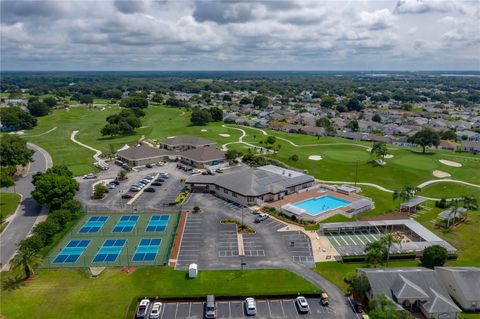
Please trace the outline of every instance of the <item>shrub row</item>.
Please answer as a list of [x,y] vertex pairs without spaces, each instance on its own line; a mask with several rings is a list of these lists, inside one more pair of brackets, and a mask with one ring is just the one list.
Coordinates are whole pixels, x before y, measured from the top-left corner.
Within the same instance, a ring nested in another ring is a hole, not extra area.
[[39,252],[43,248],[51,243],[53,237],[64,229],[68,222],[78,219],[81,215],[81,210],[82,208],[81,203],[75,200],[70,200],[63,203],[60,209],[49,212],[47,219],[44,221],[39,223],[33,228],[32,235],[21,241],[19,245],[21,250],[30,250],[35,252]]

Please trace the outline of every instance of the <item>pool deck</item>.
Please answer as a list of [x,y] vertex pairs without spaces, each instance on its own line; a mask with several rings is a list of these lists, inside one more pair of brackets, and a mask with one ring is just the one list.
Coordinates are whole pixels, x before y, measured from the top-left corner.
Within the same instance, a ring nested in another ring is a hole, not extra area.
[[[274,202],[268,203],[268,205],[280,211],[282,206],[286,204],[292,204],[313,198],[317,198],[322,197],[328,195],[345,200],[350,202],[354,202],[359,200],[364,197],[357,194],[346,195],[341,193],[330,190],[320,191],[321,185],[304,192],[291,194],[286,196],[282,199]],[[302,214],[302,218],[303,217],[311,219],[322,219],[322,217],[334,211],[343,214],[347,214],[348,208],[347,206],[340,207],[322,212],[317,215]]]

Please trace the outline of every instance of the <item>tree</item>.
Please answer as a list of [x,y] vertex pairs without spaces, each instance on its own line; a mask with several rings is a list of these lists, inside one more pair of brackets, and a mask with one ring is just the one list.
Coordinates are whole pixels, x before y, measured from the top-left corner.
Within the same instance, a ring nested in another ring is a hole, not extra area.
[[247,97],[243,97],[239,102],[239,104],[243,105],[247,104],[251,104],[252,103],[251,99]]
[[225,94],[224,96],[223,94],[222,100],[225,101],[229,102],[233,100],[232,99],[231,95],[227,94]]
[[349,111],[360,111],[362,108],[362,106],[357,98],[351,98],[347,101],[346,106]]
[[122,96],[122,91],[118,89],[109,89],[111,90],[106,90],[103,94],[103,95],[105,98],[114,99],[120,99]]
[[399,190],[395,190],[392,195],[393,199],[393,200],[400,199],[401,202],[403,202],[407,201],[415,196],[420,190],[418,187],[406,186],[403,187],[403,188]]
[[94,190],[93,198],[95,199],[99,199],[103,198],[106,193],[108,193],[108,188],[104,185],[100,183],[95,185]]
[[43,237],[39,235],[35,234],[32,235],[19,242],[19,249],[22,250],[29,250],[37,252],[45,246],[45,241]]
[[440,139],[438,133],[426,128],[425,128],[420,131],[416,133],[411,137],[407,140],[411,143],[413,143],[419,145],[423,148],[423,153],[425,153],[426,147],[437,146],[439,145]]
[[28,103],[27,108],[32,115],[38,117],[48,115],[50,109],[46,103],[35,100],[37,101],[30,102]]
[[212,121],[216,122],[224,120],[223,119],[223,111],[217,107],[212,107],[207,110],[209,111],[212,118]]
[[372,118],[372,121],[380,123],[382,120],[380,115],[379,114],[375,114]]
[[365,258],[368,264],[373,264],[375,268],[376,268],[379,263],[381,264],[383,261],[383,259],[384,255],[382,250],[378,247],[370,247],[372,248],[367,248],[365,252],[366,252],[366,256]]
[[321,127],[326,128],[331,126],[331,124],[330,120],[326,117],[323,117],[316,120],[316,125],[317,127]]
[[51,220],[58,224],[62,229],[67,223],[68,222],[72,220],[72,215],[70,211],[66,209],[60,209],[50,212],[48,215],[48,220]]
[[370,284],[367,277],[364,275],[358,275],[358,274],[353,277],[351,281],[350,286],[354,292],[361,296],[365,297],[367,293],[370,289]]
[[333,96],[326,95],[321,98],[321,104],[320,102],[321,107],[328,108],[332,108],[334,105],[336,101],[335,97]]
[[227,160],[233,160],[238,158],[242,156],[244,154],[241,152],[236,150],[230,149],[232,150],[227,150],[225,156]]
[[453,199],[450,205],[450,210],[447,219],[446,228],[449,229],[451,225],[450,224],[451,220],[455,221],[457,212],[459,208],[459,200],[457,199]]
[[51,219],[47,218],[48,219],[39,223],[33,228],[32,232],[37,235],[44,240],[44,244],[48,244],[53,236],[61,229],[60,225],[55,221]]
[[110,136],[119,135],[119,131],[120,132],[118,124],[106,124],[101,130],[102,137],[107,135]]
[[377,158],[381,158],[382,160],[383,161],[388,152],[387,145],[385,142],[374,142],[374,143],[371,149],[371,154],[376,156]]
[[456,135],[455,131],[451,130],[449,130],[441,133],[441,139],[446,140],[451,140],[455,141],[457,139],[457,135]]
[[119,171],[117,176],[119,180],[123,180],[127,179],[127,175],[128,171],[124,169],[123,169]]
[[11,169],[14,167],[0,167],[0,187],[9,187],[14,185],[14,181],[13,180],[12,175],[14,172],[15,171]]
[[353,120],[349,122],[346,126],[348,128],[353,132],[355,132],[359,130],[359,125],[357,120]]
[[271,135],[267,137],[265,141],[266,144],[275,144],[276,140],[276,137],[275,136],[271,136]]
[[468,210],[477,210],[478,208],[478,203],[477,198],[473,195],[466,195],[461,198],[461,199],[465,208]]
[[82,211],[82,203],[76,200],[72,199],[66,201],[61,205],[61,209],[64,209],[69,210],[72,216],[72,217],[76,215],[80,212]]
[[269,99],[265,96],[261,95],[256,95],[253,101],[253,105],[257,108],[262,109],[267,108],[270,102]]
[[55,166],[43,173],[41,172],[34,175],[32,182],[34,184],[35,188],[31,196],[40,203],[43,204],[50,204],[52,208],[57,208],[61,206],[61,204],[73,198],[78,188],[79,184],[76,180],[71,177],[54,170]]
[[84,94],[79,97],[79,102],[82,104],[92,104],[93,102],[93,96],[89,94]]
[[191,119],[191,123],[195,125],[204,125],[211,121],[212,119],[210,112],[207,110],[196,109],[192,112]]
[[20,271],[24,274],[27,279],[35,274],[35,267],[42,264],[43,262],[42,258],[34,251],[25,249],[27,250],[20,250],[15,256],[12,260],[11,265],[11,269],[15,271]]
[[389,260],[390,256],[390,250],[392,245],[395,244],[400,244],[401,242],[394,234],[390,233],[385,233],[380,239],[381,242],[385,249],[386,255],[386,266],[388,267]]
[[373,319],[410,319],[414,317],[407,311],[405,310],[397,310],[397,307],[392,300],[388,298],[385,294],[379,294],[370,300],[369,305],[370,310],[369,317]]
[[55,97],[51,96],[48,96],[43,99],[43,103],[44,103],[50,108],[55,107],[57,105],[57,101]]
[[0,108],[0,116],[3,128],[7,130],[15,130],[30,129],[37,125],[37,121],[30,113],[23,110],[19,107],[15,106],[10,106],[12,107]]
[[448,258],[448,254],[447,249],[441,246],[437,245],[433,245],[424,249],[422,256],[422,265],[429,268],[433,268],[437,266],[443,266]]
[[299,158],[297,154],[294,154],[290,156],[289,159],[296,162],[297,160],[298,162]]
[[22,165],[24,166],[31,162],[34,151],[28,148],[25,140],[17,136],[5,135],[0,141],[0,166],[9,166]]
[[122,99],[120,104],[122,107],[131,108],[147,108],[148,106],[148,100],[144,97],[137,95],[131,95],[133,96],[129,96]]
[[413,108],[413,107],[412,103],[408,102],[404,102],[406,103],[402,103],[401,106],[402,109],[407,111],[411,111]]

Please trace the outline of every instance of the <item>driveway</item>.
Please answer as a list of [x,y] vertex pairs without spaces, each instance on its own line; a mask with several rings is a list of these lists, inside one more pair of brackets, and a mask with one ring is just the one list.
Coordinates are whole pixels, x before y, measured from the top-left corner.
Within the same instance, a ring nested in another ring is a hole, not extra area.
[[28,147],[34,150],[33,161],[30,165],[27,176],[19,178],[16,182],[15,187],[1,188],[5,192],[15,192],[23,195],[22,200],[18,209],[4,231],[0,236],[0,262],[2,266],[8,263],[13,256],[18,247],[18,243],[27,237],[38,217],[42,214],[48,214],[46,209],[42,211],[42,207],[31,196],[31,192],[35,189],[31,182],[33,175],[38,172],[42,172],[52,165],[52,161],[50,156],[46,151],[35,145],[28,143]]

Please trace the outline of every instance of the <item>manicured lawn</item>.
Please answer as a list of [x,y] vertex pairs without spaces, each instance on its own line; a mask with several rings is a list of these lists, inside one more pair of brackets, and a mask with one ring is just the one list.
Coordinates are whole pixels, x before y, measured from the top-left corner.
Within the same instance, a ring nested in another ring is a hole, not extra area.
[[[348,273],[355,273],[357,268],[368,268],[369,266],[364,263],[345,263],[333,261],[334,262],[328,262],[316,263],[315,271],[333,283],[343,291],[346,291],[349,285],[343,281],[345,277]],[[389,267],[414,267],[419,265],[419,262],[416,260],[402,260],[398,261],[389,261]]]
[[19,204],[21,197],[19,194],[15,193],[0,193],[0,214],[2,218],[3,219],[14,213]]
[[21,198],[20,194],[14,193],[0,193],[0,214],[2,222],[0,225],[0,231],[1,233],[6,226],[8,224],[3,222],[5,218],[6,218],[15,212],[20,202]]
[[208,294],[222,295],[249,296],[272,294],[290,294],[314,292],[316,288],[303,279],[285,270],[269,270],[235,271],[200,271],[197,279],[192,280],[186,279],[186,271],[175,271],[169,268],[141,268],[130,274],[124,274],[118,269],[108,269],[96,278],[90,278],[90,274],[83,270],[43,270],[38,273],[38,278],[13,291],[2,291],[2,315],[9,319],[24,318],[36,318],[40,319],[61,318],[68,314],[68,318],[85,318],[88,312],[88,318],[116,319],[124,318],[130,305],[135,298],[146,296],[155,296],[166,297],[170,296],[187,297],[204,296]]
[[478,200],[480,200],[480,188],[460,184],[448,183],[438,183],[429,185],[422,189],[421,195],[429,197],[438,198],[446,198],[453,197],[461,195],[467,195],[471,194],[477,197]]

